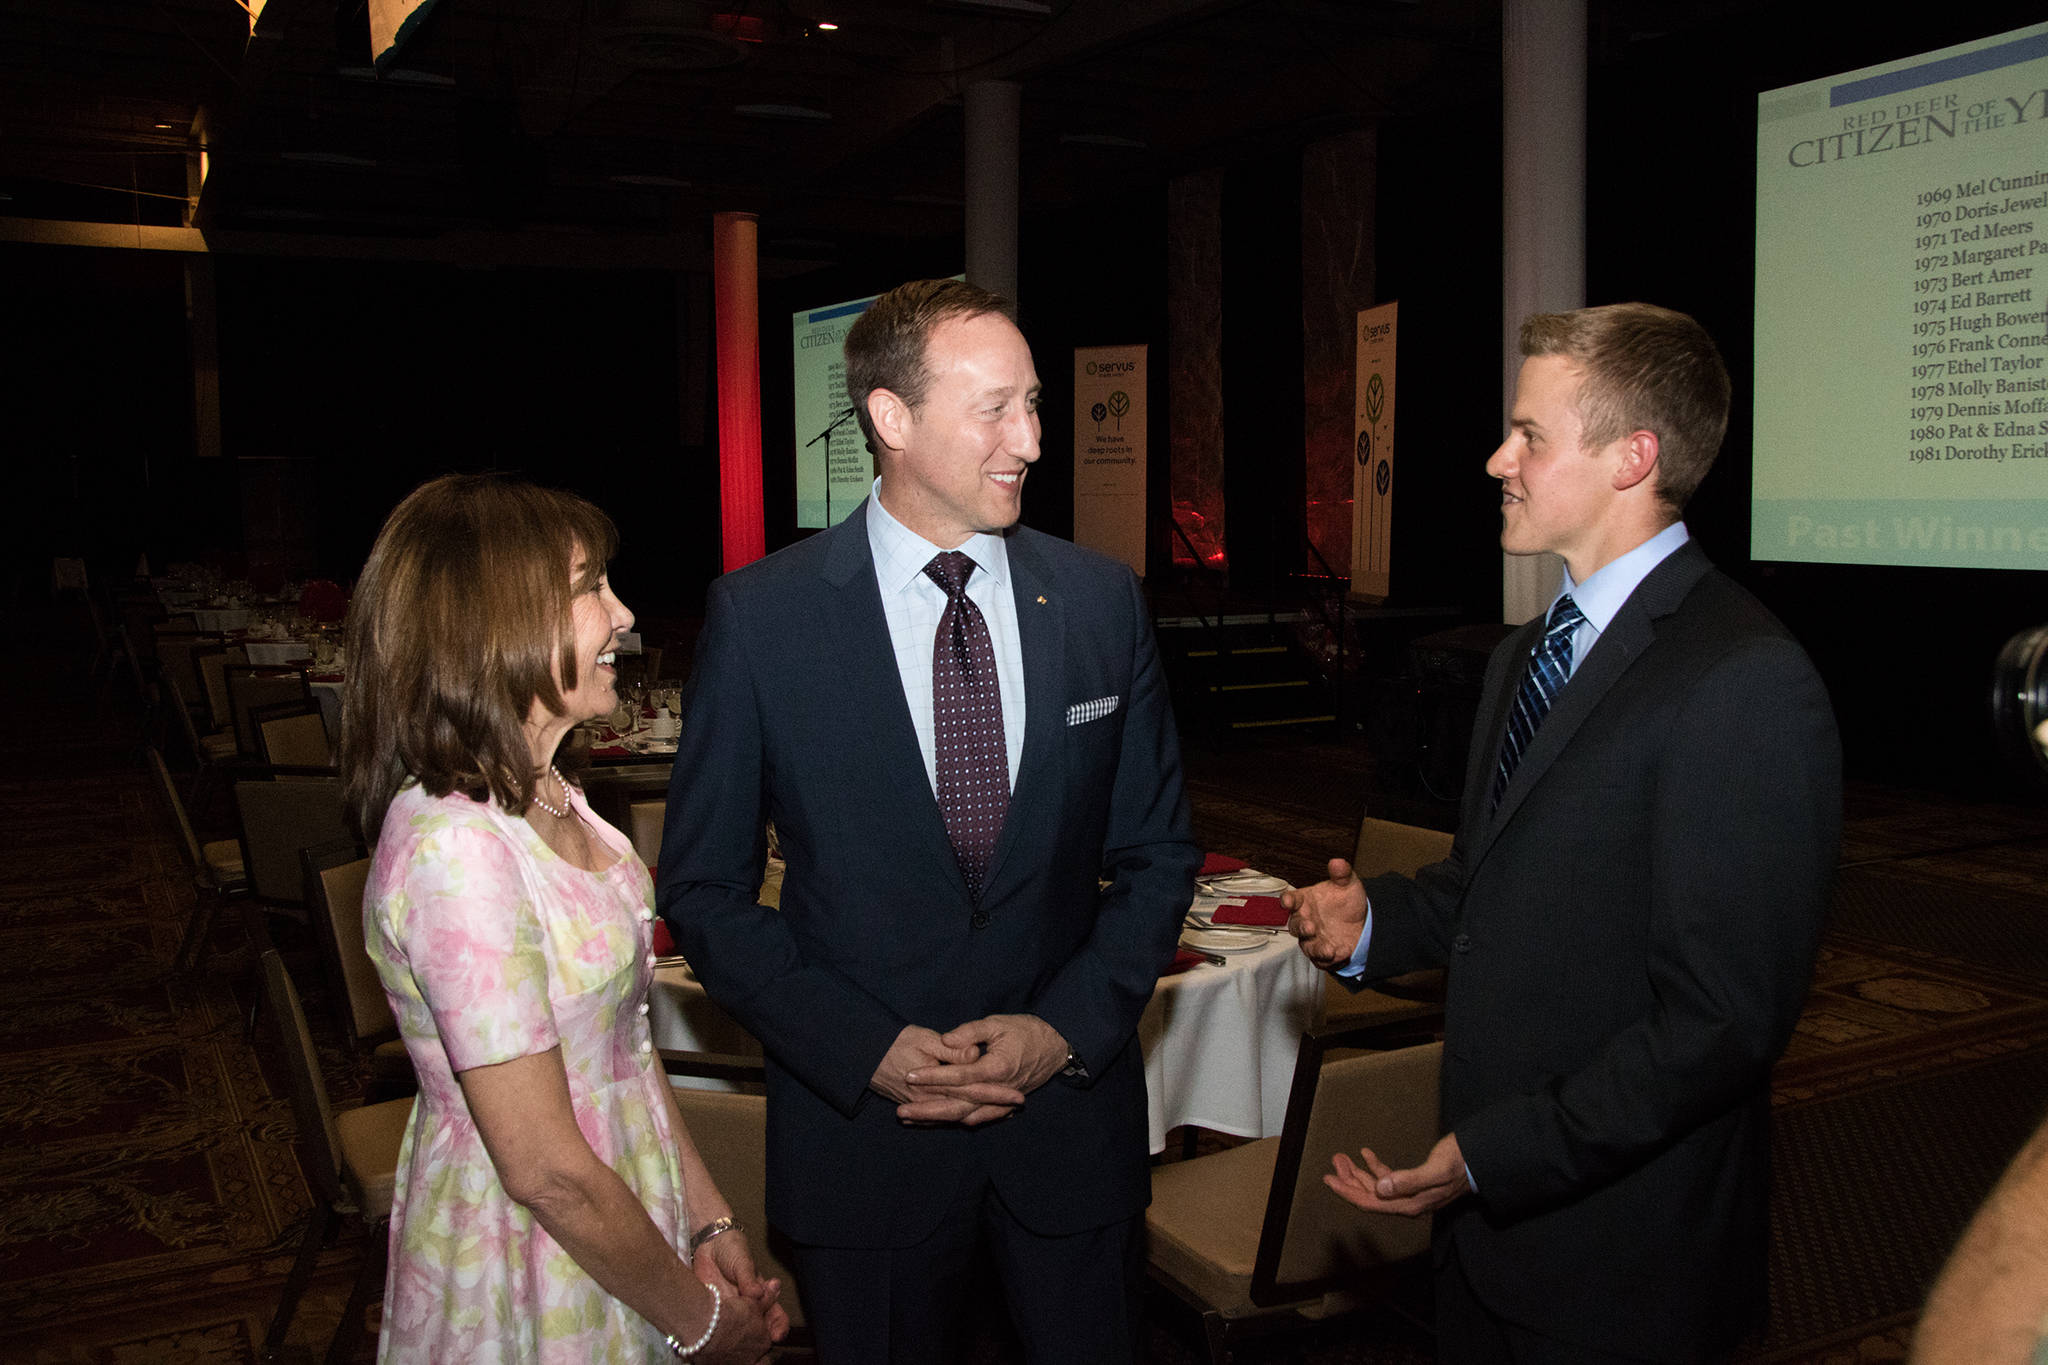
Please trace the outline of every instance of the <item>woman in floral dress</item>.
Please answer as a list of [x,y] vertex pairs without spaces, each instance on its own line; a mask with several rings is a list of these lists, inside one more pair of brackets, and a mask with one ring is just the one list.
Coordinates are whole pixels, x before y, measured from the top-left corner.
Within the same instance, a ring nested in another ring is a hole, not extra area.
[[554,753],[569,728],[616,705],[614,646],[633,620],[605,579],[616,530],[599,510],[572,496],[488,477],[447,477],[422,486],[396,508],[373,546],[353,603],[340,754],[346,802],[375,847],[364,909],[368,943],[421,1083],[398,1169],[379,1360],[414,1362],[754,1362],[788,1329],[777,1282],[758,1277],[746,1242],[683,1125],[649,1037],[645,1003],[651,976],[652,885],[644,863],[554,767]]

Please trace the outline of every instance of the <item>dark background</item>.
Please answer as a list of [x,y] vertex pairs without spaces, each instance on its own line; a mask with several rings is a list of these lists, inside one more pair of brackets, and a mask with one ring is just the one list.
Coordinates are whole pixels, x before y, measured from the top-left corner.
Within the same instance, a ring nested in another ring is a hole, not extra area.
[[[84,554],[101,574],[221,553],[231,569],[268,555],[345,582],[353,577],[385,511],[417,482],[447,470],[503,469],[584,494],[614,515],[623,535],[613,581],[649,622],[691,617],[719,564],[718,504],[707,279],[649,270],[486,268],[215,254],[224,460],[195,459],[183,259],[176,254],[5,244],[0,269],[16,346],[4,382],[18,513],[10,558],[14,591],[38,581],[53,554]],[[1721,342],[1737,387],[1728,445],[1686,518],[1710,555],[1759,594],[1808,645],[1835,695],[1852,774],[1987,793],[2010,785],[1984,721],[1992,660],[2005,638],[2048,617],[2043,573],[1754,564],[1747,559],[1755,93],[2036,20],[2034,6],[1916,10],[1911,30],[1878,26],[1861,6],[1775,15],[1769,44],[1738,22],[1668,40],[1592,36],[1588,216],[1589,301],[1646,298],[1694,313]],[[1501,578],[1494,491],[1481,466],[1499,438],[1500,93],[1496,85],[1445,111],[1378,125],[1376,294],[1401,301],[1401,473],[1394,605],[1448,606],[1469,621],[1498,620]],[[1260,592],[1281,581],[1301,523],[1300,361],[1300,142],[1268,139],[1231,149],[1223,166],[1225,444],[1233,585]],[[1154,524],[1162,523],[1168,442],[1166,183],[1183,166],[1126,177],[1111,207],[1024,211],[1019,255],[1024,324],[1057,412],[1072,346],[1143,340],[1152,347]],[[762,286],[764,455],[770,549],[795,539],[786,320],[791,311],[962,269],[956,234],[874,248],[858,261]],[[1052,421],[1027,502],[1026,521],[1060,535],[1071,529],[1071,432]]]

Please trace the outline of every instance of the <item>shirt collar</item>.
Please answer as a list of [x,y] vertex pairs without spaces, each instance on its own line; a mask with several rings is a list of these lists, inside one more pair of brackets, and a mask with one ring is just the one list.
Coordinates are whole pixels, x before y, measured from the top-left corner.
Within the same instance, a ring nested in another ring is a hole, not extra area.
[[1673,523],[1646,541],[1597,570],[1582,584],[1575,584],[1566,567],[1559,593],[1552,600],[1553,607],[1557,599],[1569,593],[1587,621],[1603,634],[1624,603],[1651,571],[1690,538],[1684,524],[1680,521]]
[[[867,505],[866,527],[880,590],[886,594],[901,593],[916,582],[931,559],[945,550],[905,526],[882,505],[878,477],[872,485]],[[1007,587],[1007,542],[1002,536],[977,532],[959,547],[998,588]]]

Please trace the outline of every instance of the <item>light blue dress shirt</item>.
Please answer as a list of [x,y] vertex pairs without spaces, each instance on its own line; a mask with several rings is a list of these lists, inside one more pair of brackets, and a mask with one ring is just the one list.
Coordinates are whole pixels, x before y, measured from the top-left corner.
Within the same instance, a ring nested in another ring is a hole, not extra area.
[[1024,736],[1026,699],[1015,597],[1009,576],[1005,538],[979,532],[957,547],[938,547],[902,524],[883,505],[878,477],[867,504],[866,526],[883,608],[904,693],[929,781],[937,792],[932,690],[933,642],[947,603],[947,593],[924,572],[925,564],[948,548],[958,548],[974,561],[978,570],[968,580],[966,595],[980,608],[989,630],[999,682],[1009,780],[1014,791]]
[[[1560,597],[1570,594],[1586,620],[1574,633],[1572,658],[1567,680],[1574,675],[1625,602],[1652,570],[1690,538],[1682,521],[1673,523],[1646,541],[1595,571],[1583,584],[1575,584],[1567,567],[1559,590],[1545,610],[1545,620]],[[1347,965],[1336,970],[1339,976],[1356,977],[1362,973],[1369,950],[1372,922],[1369,900],[1360,938]]]

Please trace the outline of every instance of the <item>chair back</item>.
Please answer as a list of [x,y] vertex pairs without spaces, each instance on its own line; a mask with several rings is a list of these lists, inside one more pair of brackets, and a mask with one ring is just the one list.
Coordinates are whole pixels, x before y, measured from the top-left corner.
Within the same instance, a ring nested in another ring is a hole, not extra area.
[[[651,865],[658,859],[660,843],[660,815],[636,817],[635,807],[654,803],[664,810],[673,768],[669,763],[594,768],[582,774],[581,783],[588,803],[593,812],[627,836],[645,861]],[[642,832],[651,832],[651,843],[642,844]]]
[[212,730],[219,731],[228,728],[232,721],[231,706],[226,673],[229,666],[246,662],[246,656],[240,646],[229,646],[218,643],[206,643],[193,648],[192,660],[201,684],[201,694],[209,713]]
[[642,860],[652,868],[658,863],[665,824],[666,798],[658,800],[633,801],[628,808],[628,825],[625,831]]
[[366,945],[363,902],[370,860],[354,840],[347,839],[307,848],[301,854],[306,892],[331,977],[339,986],[348,1009],[353,1036],[358,1041],[397,1034],[399,1028]]
[[197,695],[201,684],[193,659],[195,651],[208,644],[220,644],[220,636],[200,633],[188,624],[183,629],[168,629],[162,625],[155,627],[153,634],[153,651],[156,656],[159,678],[174,682],[187,697]]
[[1352,863],[1359,876],[1366,877],[1395,873],[1412,876],[1420,869],[1448,856],[1454,839],[1450,833],[1368,817],[1362,819]]
[[[718,1188],[732,1208],[734,1218],[748,1230],[759,1275],[783,1281],[781,1300],[794,1328],[804,1325],[795,1278],[787,1266],[778,1260],[768,1243],[765,1195],[766,1163],[766,1100],[764,1094],[700,1088],[686,1083],[672,1087],[677,1107],[692,1140],[707,1167],[716,1173]],[[748,1084],[757,1092],[766,1072],[760,1058],[663,1050],[661,1057],[670,1077],[705,1077]]]
[[173,820],[188,867],[188,873],[195,876],[205,873],[207,869],[202,848],[191,824],[186,809],[160,751],[152,744],[146,748],[146,756],[155,781]]
[[254,894],[272,905],[303,905],[304,881],[300,851],[349,837],[343,810],[339,777],[330,770],[307,768],[261,769],[276,780],[244,780],[234,783],[234,798],[239,821],[244,863]]
[[196,768],[204,768],[210,761],[191,707],[186,700],[190,685],[182,685],[171,673],[161,674],[160,683],[169,708],[176,716]]
[[315,1195],[332,1204],[344,1199],[339,1136],[319,1064],[318,1055],[300,999],[277,949],[263,951],[261,962],[264,996],[269,1015],[279,1022],[292,1105],[304,1156],[307,1176],[316,1186]]
[[260,755],[265,763],[273,765],[323,767],[333,763],[333,755],[318,702],[308,699],[253,706],[249,714],[258,738]]
[[238,752],[254,757],[261,755],[261,743],[250,716],[252,707],[281,703],[306,701],[312,699],[305,671],[230,664],[225,671],[229,704]]
[[1430,1042],[1382,1051],[1357,1051],[1345,1045],[1386,1040],[1385,1030],[1357,1027],[1313,1030],[1303,1036],[1248,1294],[1260,1306],[1297,1301],[1338,1287],[1354,1287],[1362,1272],[1425,1254],[1429,1247],[1430,1221],[1362,1211],[1334,1196],[1321,1180],[1333,1152],[1354,1156],[1365,1145],[1397,1170],[1417,1166],[1439,1138],[1439,1075],[1443,1044]]

